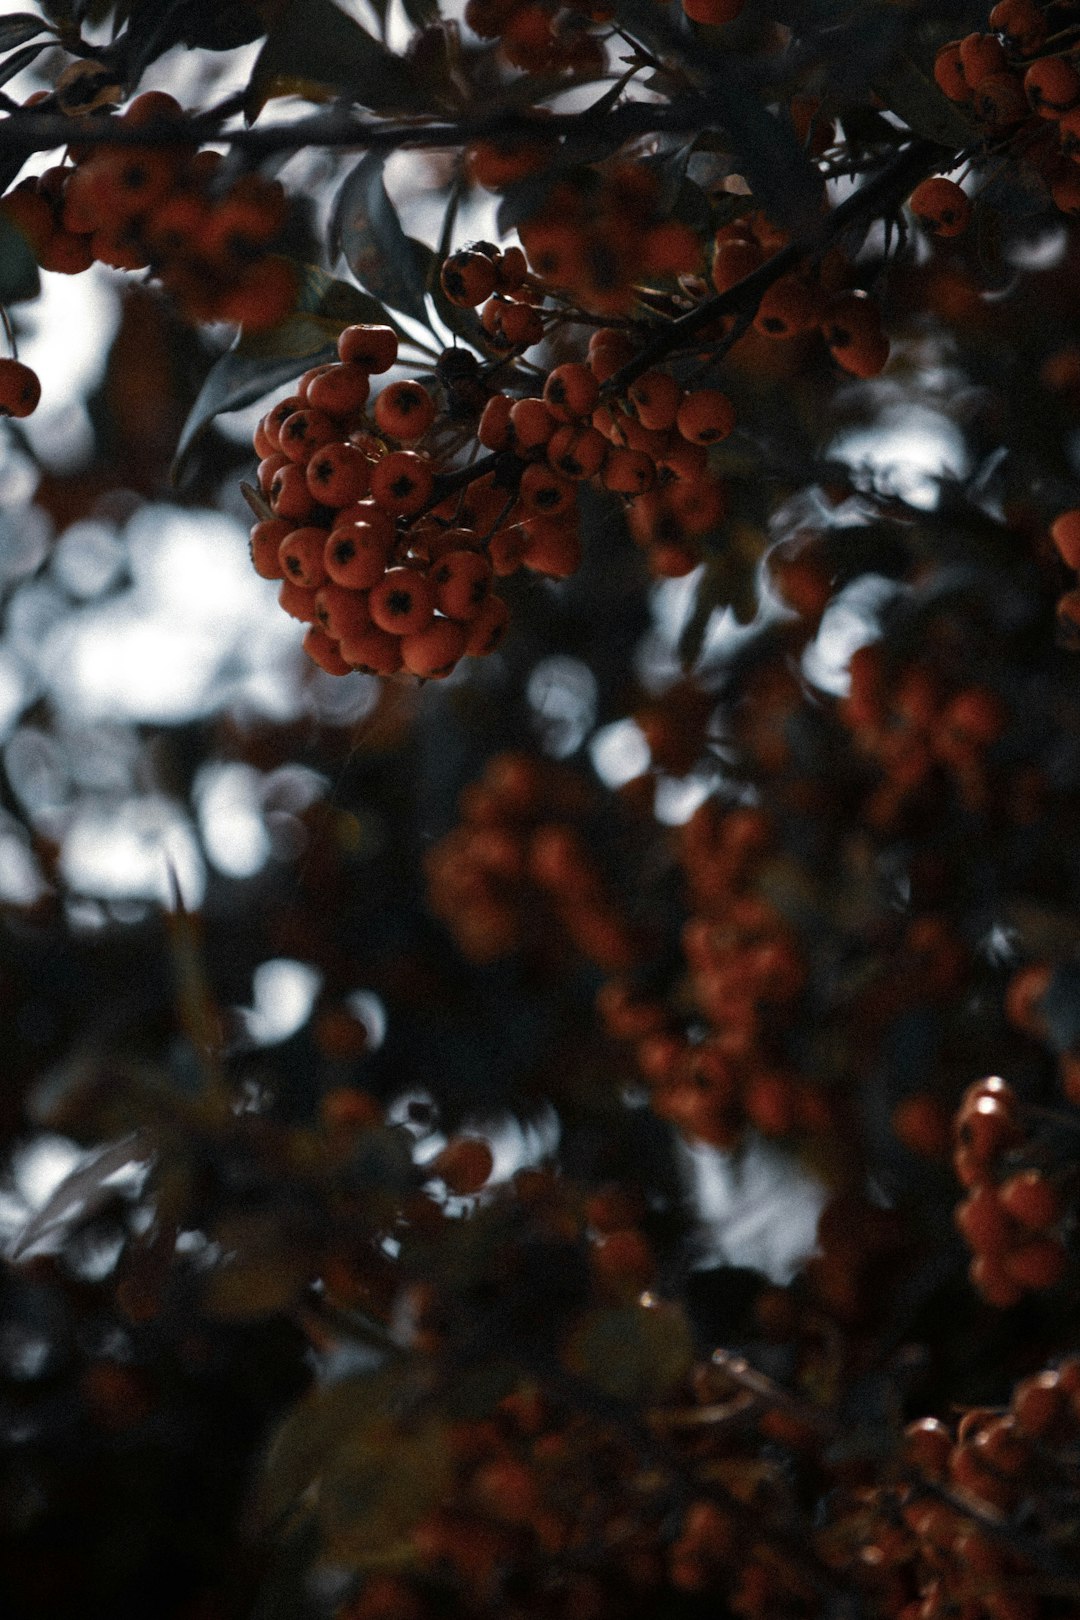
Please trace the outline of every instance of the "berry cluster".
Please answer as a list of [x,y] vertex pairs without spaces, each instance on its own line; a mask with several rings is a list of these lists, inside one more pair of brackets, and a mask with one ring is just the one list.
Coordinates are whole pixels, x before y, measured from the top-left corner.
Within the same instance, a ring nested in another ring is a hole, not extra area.
[[[1080,508],[1070,508],[1058,514],[1051,525],[1050,536],[1063,562],[1075,573],[1080,572]],[[1057,605],[1058,620],[1062,635],[1067,644],[1073,645],[1080,641],[1080,588],[1074,587],[1062,594]]]
[[461,800],[462,823],[428,853],[426,865],[431,907],[451,931],[462,952],[473,961],[491,961],[528,946],[542,948],[553,924],[555,940],[567,936],[576,948],[610,972],[625,969],[636,956],[633,937],[609,899],[603,878],[584,836],[584,822],[592,807],[587,787],[576,772],[520,754],[502,754],[490,761],[482,777],[464,790]]
[[465,24],[482,39],[499,39],[501,51],[511,66],[527,72],[569,72],[591,75],[602,72],[607,58],[601,41],[588,31],[590,24],[610,19],[614,8],[590,4],[581,0],[489,0],[468,0],[464,13]]
[[988,799],[987,752],[1004,731],[1006,718],[1001,702],[992,691],[979,685],[950,690],[948,684],[922,663],[891,671],[880,644],[872,643],[857,650],[850,661],[850,693],[840,707],[840,717],[851,730],[857,750],[874,761],[884,777],[863,809],[867,821],[878,829],[893,826],[908,800],[926,785],[935,769],[946,771],[967,807],[984,808]]
[[701,267],[701,246],[696,233],[665,209],[659,182],[650,169],[620,161],[603,170],[579,168],[562,178],[549,189],[541,209],[520,225],[519,235],[533,271],[547,286],[571,296],[584,309],[604,316],[624,315],[636,301],[638,284],[644,279],[692,274]]
[[1066,1271],[1066,1251],[1057,1232],[1064,1212],[1061,1197],[1053,1180],[1037,1168],[1016,1168],[1022,1137],[1015,1094],[1004,1080],[993,1076],[969,1087],[956,1114],[954,1167],[968,1194],[956,1211],[956,1224],[974,1252],[970,1275],[974,1285],[988,1302],[1003,1309],[1019,1302],[1025,1292],[1053,1287]]
[[197,151],[197,142],[185,133],[183,109],[173,97],[155,90],[137,96],[117,119],[119,128],[164,127],[170,137],[160,145],[84,146],[70,149],[71,162],[52,167],[38,177],[26,177],[0,200],[0,210],[24,234],[42,268],[73,275],[97,261],[125,270],[151,269],[188,319],[203,322],[226,320],[257,330],[275,325],[294,305],[297,283],[292,265],[270,251],[284,228],[289,204],[281,184],[250,173],[224,187],[219,184],[222,155],[211,149]]
[[[989,14],[990,33],[974,32],[939,49],[933,75],[940,89],[953,101],[964,106],[995,140],[1004,137],[1022,151],[1025,162],[1041,177],[1057,207],[1066,214],[1080,213],[1080,72],[1075,64],[1076,46],[1069,39],[1071,18],[1049,14],[1062,7],[1045,9],[1034,0],[1001,0]],[[965,227],[970,210],[966,197],[961,203],[953,191],[928,193],[930,229],[939,235],[955,235]],[[941,189],[949,182],[932,182]]]
[[[816,280],[802,269],[776,278],[762,295],[753,320],[754,331],[767,339],[788,340],[819,331],[836,363],[844,370],[862,379],[876,376],[886,364],[890,349],[876,301],[865,291],[845,285],[851,273],[847,256],[838,250],[826,256],[816,269]],[[726,293],[747,276],[760,269],[770,257],[788,245],[789,237],[757,210],[724,225],[715,234],[711,274],[712,285],[718,293]]]
[[634,1043],[638,1065],[649,1088],[653,1110],[689,1135],[723,1147],[732,1146],[747,1121],[769,1136],[826,1129],[830,1113],[820,1093],[782,1061],[778,1041],[791,1019],[808,974],[802,950],[792,930],[774,907],[753,892],[753,881],[773,835],[768,817],[753,809],[722,810],[709,800],[681,830],[680,853],[694,908],[681,937],[689,978],[682,998],[692,998],[699,1038],[692,1040],[662,998],[639,993],[630,981],[611,980],[600,992],[598,1009],[610,1035]]
[[[387,384],[377,396],[370,419],[366,413],[371,377],[388,371],[397,359],[397,336],[389,326],[352,326],[340,334],[338,362],[314,368],[260,420],[255,436],[260,487],[273,516],[254,525],[251,538],[253,564],[261,577],[283,581],[279,598],[285,611],[311,626],[304,639],[305,651],[326,670],[341,675],[356,669],[389,676],[403,669],[422,677],[444,677],[463,656],[490,654],[502,639],[509,617],[505,603],[492,592],[493,566],[480,537],[454,503],[442,510],[434,499],[435,469],[429,455],[404,446],[425,436],[435,419],[436,405],[423,385],[410,380]],[[428,523],[412,522],[432,510]]]

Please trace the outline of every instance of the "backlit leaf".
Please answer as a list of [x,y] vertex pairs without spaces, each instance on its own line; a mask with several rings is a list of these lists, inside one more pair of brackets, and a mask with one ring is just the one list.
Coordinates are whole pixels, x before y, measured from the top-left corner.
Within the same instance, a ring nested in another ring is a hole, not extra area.
[[382,112],[424,110],[424,102],[406,65],[330,0],[288,0],[269,31],[254,67],[245,110],[249,120],[254,119],[271,97],[291,94],[318,101],[346,96],[358,104]]
[[342,255],[361,284],[391,307],[426,322],[425,294],[431,275],[432,249],[405,234],[383,182],[384,155],[372,152],[361,159],[339,189],[330,222],[330,252]]

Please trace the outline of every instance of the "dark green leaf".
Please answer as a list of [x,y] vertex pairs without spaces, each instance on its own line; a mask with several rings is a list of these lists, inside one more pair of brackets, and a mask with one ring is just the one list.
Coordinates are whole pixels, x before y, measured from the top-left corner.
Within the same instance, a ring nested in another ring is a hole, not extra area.
[[660,1401],[670,1395],[687,1373],[694,1357],[691,1327],[680,1307],[670,1302],[652,1306],[632,1305],[592,1310],[578,1323],[567,1354],[570,1368],[611,1398],[639,1404]]
[[36,1253],[53,1252],[61,1247],[73,1233],[109,1205],[117,1195],[122,1180],[148,1166],[154,1156],[153,1138],[147,1130],[139,1130],[89,1154],[54,1190],[44,1205],[32,1216],[15,1236],[9,1252],[12,1259],[19,1260]]
[[255,118],[270,97],[296,95],[319,101],[343,94],[359,104],[379,111],[424,111],[424,100],[407,65],[329,0],[289,0],[271,28],[254,67],[245,109],[249,121]]
[[33,62],[42,51],[52,45],[50,39],[25,45],[22,49],[15,51],[0,64],[0,85],[5,84]]
[[42,32],[49,31],[49,24],[41,17],[26,13],[16,13],[0,19],[0,52],[8,51],[23,44]]
[[422,28],[430,26],[439,21],[439,9],[438,0],[403,0],[403,4],[406,15],[416,28]]
[[359,282],[388,305],[426,323],[425,293],[430,279],[432,250],[406,235],[383,183],[384,155],[372,152],[361,159],[337,193],[331,218],[329,238],[332,255],[342,254]]
[[219,414],[244,408],[272,390],[291,381],[311,366],[335,359],[337,335],[349,324],[364,322],[396,325],[383,306],[360,290],[335,279],[315,266],[305,266],[296,310],[276,327],[264,332],[240,336],[235,345],[212,366],[192,406],[180,438],[173,467],[174,482],[178,477],[187,456],[207,426]]
[[0,216],[0,303],[8,304],[36,297],[40,289],[40,280],[37,262],[28,242],[19,230],[4,216]]
[[948,146],[962,147],[979,138],[979,131],[967,118],[961,109],[940,90],[930,74],[905,53],[898,53],[891,61],[888,74],[872,86],[887,108],[901,118],[915,133]]

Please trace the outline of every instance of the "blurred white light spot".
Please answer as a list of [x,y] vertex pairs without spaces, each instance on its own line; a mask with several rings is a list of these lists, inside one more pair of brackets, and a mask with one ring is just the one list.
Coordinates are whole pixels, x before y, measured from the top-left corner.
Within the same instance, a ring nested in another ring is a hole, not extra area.
[[88,521],[72,524],[60,538],[53,552],[52,571],[54,576],[70,595],[80,599],[89,599],[102,593],[116,580],[124,565],[125,551],[114,528],[109,525]]
[[830,447],[829,454],[870,476],[877,487],[894,494],[911,505],[924,510],[933,510],[939,499],[939,481],[942,477],[961,478],[969,470],[963,437],[953,422],[942,413],[917,404],[907,404],[884,412],[873,426],[856,428],[840,436]]
[[312,965],[289,959],[272,959],[261,964],[255,969],[252,978],[252,1007],[245,1017],[248,1036],[258,1045],[272,1045],[284,1041],[300,1030],[309,1018],[322,981],[322,975]]
[[527,698],[533,713],[533,722],[545,752],[556,758],[566,758],[580,747],[594,721],[597,696],[596,681],[588,667],[579,660],[565,655],[553,655],[538,662],[531,672],[527,685]]
[[70,780],[64,752],[56,740],[47,733],[34,727],[24,726],[15,731],[4,750],[4,766],[11,788],[26,810],[33,816],[65,803],[70,795]]
[[0,498],[7,510],[0,514],[0,580],[13,581],[34,572],[46,557],[52,526],[47,516],[39,507],[29,504],[33,489],[9,493],[8,486],[16,484],[16,480],[3,477],[0,481]]
[[18,718],[31,695],[25,673],[21,665],[4,649],[0,649],[0,738],[5,737]]
[[28,1213],[33,1213],[44,1207],[53,1193],[72,1171],[83,1157],[83,1151],[76,1143],[59,1135],[42,1134],[26,1145],[17,1149],[13,1155],[11,1174],[14,1188]]
[[816,1248],[817,1222],[826,1198],[825,1186],[780,1149],[751,1136],[737,1155],[727,1154],[705,1143],[679,1141],[679,1151],[688,1178],[690,1202],[699,1222],[696,1245],[698,1267],[734,1265],[757,1269],[776,1283],[785,1284]]
[[654,803],[654,814],[657,821],[664,825],[682,825],[689,821],[693,814],[708,797],[712,789],[711,783],[701,778],[690,776],[684,778],[662,777],[657,784]]
[[878,638],[879,613],[898,588],[894,582],[879,575],[863,575],[843,589],[826,608],[816,636],[804,651],[801,663],[802,671],[808,681],[820,690],[839,696],[846,696],[850,688],[849,664],[854,651]]
[[642,774],[648,769],[651,759],[650,749],[640,728],[631,718],[611,723],[594,734],[588,747],[593,766],[601,781],[610,789],[615,790]]
[[0,832],[0,900],[15,906],[31,906],[47,892],[48,888],[29,847],[22,837],[13,832]]
[[134,584],[122,595],[72,614],[69,607],[50,624],[43,604],[37,608],[37,642],[44,642],[40,661],[58,707],[86,719],[122,719],[168,723],[210,713],[237,699],[251,702],[253,692],[265,691],[267,707],[276,714],[295,713],[306,704],[295,677],[299,666],[298,627],[279,610],[273,589],[252,571],[241,525],[221,514],[150,505],[137,511],[124,534]]
[[377,1050],[384,1042],[387,1025],[387,1016],[385,1006],[379,997],[372,992],[365,990],[359,990],[346,995],[345,1004],[348,1009],[364,1026],[367,1036],[367,1051]]
[[76,277],[46,271],[41,277],[41,297],[19,314],[24,327],[20,337],[20,357],[42,378],[42,401],[37,412],[22,425],[33,451],[57,470],[78,465],[93,449],[93,432],[83,402],[102,375],[108,351],[119,322],[118,278],[97,264]]
[[261,775],[251,767],[237,762],[208,765],[198,774],[193,791],[203,844],[211,863],[228,877],[247,878],[259,871],[271,854],[271,844],[261,810]]
[[205,870],[194,832],[179,806],[159,796],[149,796],[110,807],[88,805],[77,813],[64,839],[59,867],[66,882],[76,893],[104,900],[147,899],[170,905],[172,893],[171,869],[186,907],[193,909],[201,904],[205,887]]

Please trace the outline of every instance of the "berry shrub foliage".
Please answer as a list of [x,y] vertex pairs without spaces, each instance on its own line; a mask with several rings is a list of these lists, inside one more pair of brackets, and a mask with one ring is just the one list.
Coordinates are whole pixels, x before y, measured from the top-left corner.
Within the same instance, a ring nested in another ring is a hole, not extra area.
[[[172,450],[174,501],[249,513],[251,566],[295,626],[302,681],[366,693],[363,723],[192,725],[172,753],[181,799],[206,756],[276,776],[292,841],[264,879],[209,885],[205,907],[76,931],[59,847],[4,781],[5,813],[42,876],[35,901],[4,901],[1,994],[22,1117],[83,1147],[78,1165],[10,1239],[2,1282],[0,1524],[6,1614],[180,1616],[187,1620],[695,1620],[1062,1620],[1080,1613],[1080,451],[1080,6],[1069,0],[758,0],[420,0],[347,6],[326,0],[51,0],[0,18],[0,80],[40,87],[0,98],[0,293],[9,309],[0,408],[17,420],[48,407],[51,388],[14,351],[41,280],[106,266],[126,310],[109,369],[151,367],[162,331],[184,362],[113,413],[112,438],[81,484],[37,466],[37,502],[60,528],[92,500],[162,498]],[[821,1190],[818,1226],[787,1269],[728,1241],[760,1157]],[[303,1027],[278,1048],[243,1038],[254,969],[275,955],[311,963],[322,985]],[[712,1239],[692,1195],[694,1166],[728,1180],[734,1214]],[[140,438],[156,390],[183,409]],[[215,421],[246,409],[250,449]],[[288,800],[298,761],[322,789]]]

